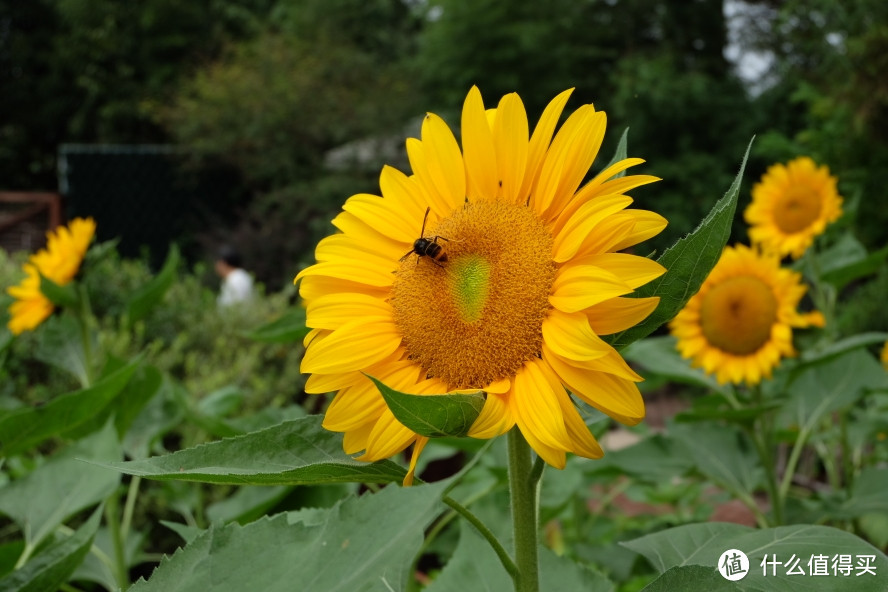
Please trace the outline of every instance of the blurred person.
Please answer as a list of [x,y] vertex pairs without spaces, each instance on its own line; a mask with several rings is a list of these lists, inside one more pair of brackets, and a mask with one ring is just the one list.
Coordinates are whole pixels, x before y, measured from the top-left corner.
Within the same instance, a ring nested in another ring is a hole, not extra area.
[[235,249],[229,246],[224,246],[219,251],[215,263],[215,271],[223,280],[217,302],[219,308],[225,308],[237,303],[246,302],[253,298],[253,280],[250,274],[243,269],[241,256]]

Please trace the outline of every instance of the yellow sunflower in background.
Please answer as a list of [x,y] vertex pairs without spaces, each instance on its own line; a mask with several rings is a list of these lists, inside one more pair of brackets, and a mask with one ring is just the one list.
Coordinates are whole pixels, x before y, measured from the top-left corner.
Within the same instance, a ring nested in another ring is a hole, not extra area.
[[496,109],[485,110],[479,90],[473,87],[465,99],[462,115],[462,150],[445,121],[430,112],[424,119],[420,138],[406,140],[412,176],[384,166],[380,178],[381,196],[362,194],[350,197],[333,223],[341,232],[321,240],[315,252],[318,263],[297,274],[310,328],[301,370],[311,374],[304,389],[312,394],[338,391],[325,416],[325,428],[344,433],[344,451],[368,462],[386,458],[416,443],[406,483],[410,483],[418,454],[428,441],[397,421],[366,373],[405,393],[430,394],[483,388],[487,401],[469,436],[492,439],[517,425],[536,452],[552,466],[564,467],[566,451],[595,459],[603,454],[565,390],[620,421],[634,425],[644,416],[644,406],[635,382],[642,379],[598,336],[621,331],[640,322],[656,308],[658,298],[622,298],[666,271],[651,259],[617,252],[659,233],[667,222],[654,212],[626,209],[634,201],[624,192],[658,179],[647,175],[611,177],[644,161],[634,158],[617,162],[580,187],[601,145],[607,118],[588,104],[577,109],[551,138],[571,90],[559,94],[545,110],[531,136],[522,100],[515,94],[504,95]]
[[669,324],[671,332],[678,340],[677,347],[682,356],[692,360],[692,365],[716,376],[718,382],[757,384],[765,377],[769,377],[782,357],[795,355],[792,340],[792,328],[824,327],[824,318],[819,312],[799,313],[796,307],[808,288],[801,281],[800,274],[781,268],[777,254],[765,254],[743,245],[727,247],[699,291]]
[[881,353],[881,360],[886,370],[888,370],[888,341],[886,341]]
[[19,285],[8,288],[7,292],[16,299],[9,307],[10,318],[8,322],[8,327],[12,333],[17,335],[27,330],[33,330],[52,314],[55,305],[40,291],[40,275],[44,276],[59,285],[68,284],[78,272],[83,258],[95,232],[95,223],[92,218],[75,218],[67,227],[63,226],[47,233],[47,246],[31,256],[23,266],[26,276]]
[[781,257],[790,254],[797,260],[813,242],[815,237],[823,233],[827,225],[840,217],[842,200],[837,191],[836,178],[830,175],[827,166],[818,167],[810,157],[800,157],[785,164],[771,165],[752,191],[752,202],[745,211],[744,218],[751,227],[749,233],[751,241],[766,250],[778,253]]

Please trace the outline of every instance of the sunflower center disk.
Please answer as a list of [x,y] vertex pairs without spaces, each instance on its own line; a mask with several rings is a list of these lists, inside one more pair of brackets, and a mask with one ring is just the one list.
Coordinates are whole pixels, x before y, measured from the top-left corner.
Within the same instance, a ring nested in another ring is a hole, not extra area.
[[790,189],[783,198],[775,205],[774,216],[775,224],[784,232],[789,234],[801,231],[806,228],[819,217],[822,205],[819,193],[806,186],[798,186]]
[[447,260],[438,264],[427,257],[410,256],[400,265],[392,290],[391,305],[409,358],[422,367],[428,377],[438,377],[452,389],[482,388],[497,380],[513,376],[523,364],[539,354],[542,341],[542,324],[549,310],[548,298],[555,272],[552,260],[552,237],[543,223],[530,208],[497,202],[470,203],[426,230],[427,236],[440,236],[447,240],[439,240],[447,255]]
[[777,301],[770,287],[757,277],[741,276],[728,279],[714,286],[706,293],[701,306],[701,324],[702,332],[710,343],[726,352],[737,355],[747,355],[756,351],[770,339],[772,327],[777,319]]

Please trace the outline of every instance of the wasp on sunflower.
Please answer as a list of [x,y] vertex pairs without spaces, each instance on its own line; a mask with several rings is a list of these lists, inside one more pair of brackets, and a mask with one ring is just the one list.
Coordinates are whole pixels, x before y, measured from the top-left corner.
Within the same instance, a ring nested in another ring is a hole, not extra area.
[[779,163],[771,166],[752,190],[752,201],[744,213],[745,220],[751,226],[749,233],[751,241],[765,249],[774,251],[781,256],[790,255],[795,259],[800,258],[817,236],[823,233],[827,225],[840,217],[842,212],[842,199],[837,190],[837,179],[829,173],[827,166],[818,167],[810,157],[799,157],[784,165]]
[[6,290],[15,300],[9,307],[10,318],[8,322],[8,327],[12,333],[17,335],[27,330],[33,330],[52,314],[55,305],[40,290],[41,275],[59,285],[65,285],[71,282],[78,270],[95,232],[95,221],[91,218],[76,218],[67,226],[63,226],[47,233],[47,246],[30,257],[23,267],[26,277],[17,285]]
[[361,194],[350,197],[332,223],[341,231],[322,240],[315,249],[317,262],[297,275],[310,329],[301,371],[311,374],[304,389],[310,393],[337,392],[326,413],[323,426],[344,433],[344,451],[368,462],[386,458],[415,443],[406,483],[411,482],[416,460],[428,440],[398,422],[367,374],[402,392],[430,394],[477,388],[488,393],[483,409],[468,434],[476,438],[493,438],[517,426],[534,450],[548,463],[562,469],[568,452],[593,459],[603,455],[567,392],[622,422],[633,425],[644,417],[644,405],[635,382],[642,380],[600,336],[622,331],[644,320],[657,306],[658,298],[626,298],[634,289],[660,276],[666,269],[651,259],[619,252],[661,232],[667,220],[653,212],[627,208],[633,201],[625,192],[658,179],[647,175],[614,176],[644,161],[635,157],[616,162],[580,187],[601,146],[607,117],[591,105],[580,106],[554,134],[571,89],[551,100],[531,135],[524,106],[517,93],[504,96],[495,109],[485,110],[480,92],[473,86],[464,102],[461,123],[462,149],[444,120],[430,112],[424,119],[420,137],[406,140],[411,176],[386,165],[380,175],[381,196]]
[[745,383],[753,385],[770,376],[782,357],[795,355],[792,340],[792,328],[824,327],[824,318],[820,312],[798,313],[797,306],[807,290],[798,273],[780,267],[779,257],[773,253],[762,253],[757,249],[738,245],[725,248],[719,260],[699,290],[669,324],[671,332],[678,340],[677,347],[682,356],[692,360],[692,365],[716,376],[719,383]]

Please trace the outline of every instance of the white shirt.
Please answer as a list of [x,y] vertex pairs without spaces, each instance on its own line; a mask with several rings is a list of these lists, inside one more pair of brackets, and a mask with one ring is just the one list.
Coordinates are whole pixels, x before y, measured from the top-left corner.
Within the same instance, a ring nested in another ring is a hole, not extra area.
[[219,307],[226,307],[236,303],[247,301],[251,299],[253,294],[253,282],[252,278],[247,272],[240,268],[236,268],[230,272],[223,280],[221,290],[219,295],[217,301]]

